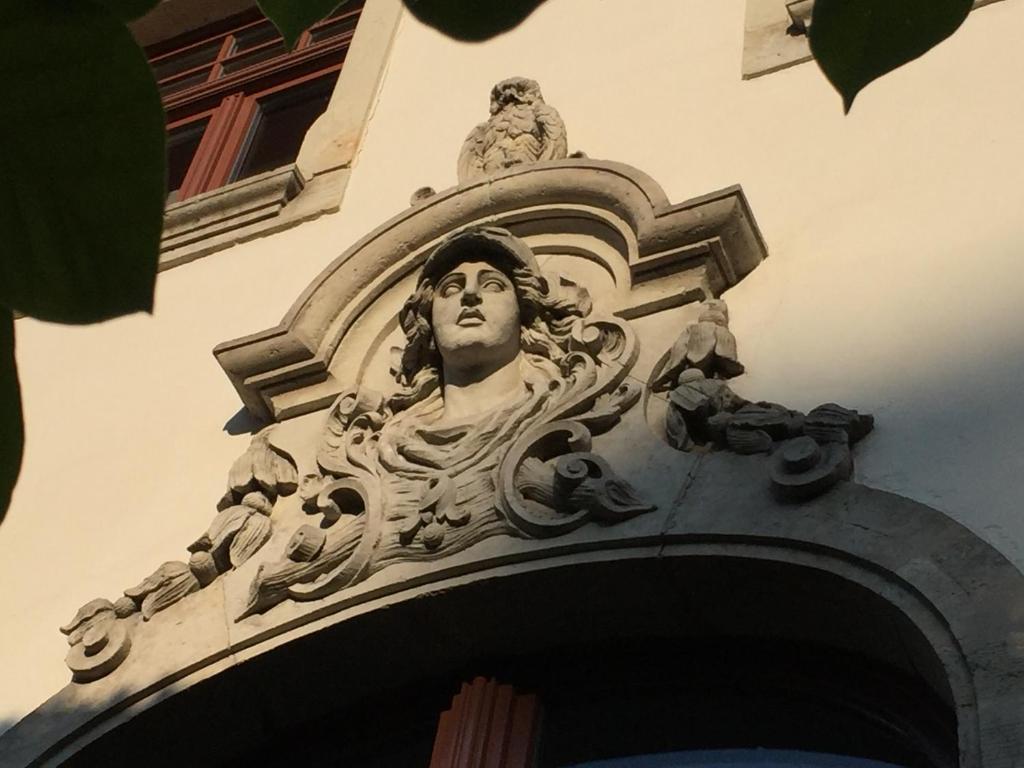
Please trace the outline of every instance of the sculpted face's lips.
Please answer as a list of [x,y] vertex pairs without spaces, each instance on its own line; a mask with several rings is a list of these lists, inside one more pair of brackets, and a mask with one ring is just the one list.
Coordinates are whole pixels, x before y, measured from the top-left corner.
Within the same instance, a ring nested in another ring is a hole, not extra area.
[[481,311],[474,307],[468,307],[461,310],[456,321],[457,325],[478,325],[485,321],[485,317]]

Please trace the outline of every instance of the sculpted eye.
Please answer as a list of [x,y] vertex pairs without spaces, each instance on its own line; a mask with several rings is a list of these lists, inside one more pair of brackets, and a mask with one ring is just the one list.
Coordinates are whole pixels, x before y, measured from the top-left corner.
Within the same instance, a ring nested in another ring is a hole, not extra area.
[[457,281],[451,280],[441,285],[438,292],[441,297],[449,297],[455,295],[460,291],[461,287]]
[[505,282],[496,277],[486,279],[482,284],[482,289],[493,292],[501,292],[507,290],[507,286]]

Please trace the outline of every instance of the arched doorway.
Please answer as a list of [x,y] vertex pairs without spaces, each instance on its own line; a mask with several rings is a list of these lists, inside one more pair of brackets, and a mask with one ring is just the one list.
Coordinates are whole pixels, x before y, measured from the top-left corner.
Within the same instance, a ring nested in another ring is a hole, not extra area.
[[[916,768],[958,766],[962,752],[977,747],[962,703],[973,694],[954,643],[937,620],[922,628],[920,616],[932,612],[915,594],[890,587],[886,598],[850,577],[851,562],[837,557],[832,568],[819,552],[809,564],[797,550],[780,559],[780,546],[737,542],[705,542],[658,551],[622,550],[491,576],[360,616],[281,646],[195,686],[144,713],[77,754],[71,765],[90,765],[117,759],[158,765],[200,760],[204,765],[292,765],[301,753],[303,765],[446,766],[511,765],[509,754],[525,755],[538,768],[561,768],[595,761],[706,750],[763,749],[825,753]],[[532,698],[536,706],[530,728],[500,727],[500,695],[483,695],[459,684],[479,676],[500,681],[516,696]],[[444,709],[451,709],[447,734],[436,726]],[[471,746],[438,752],[444,739]],[[479,762],[489,749],[499,762]],[[166,745],[154,756],[152,744]]]

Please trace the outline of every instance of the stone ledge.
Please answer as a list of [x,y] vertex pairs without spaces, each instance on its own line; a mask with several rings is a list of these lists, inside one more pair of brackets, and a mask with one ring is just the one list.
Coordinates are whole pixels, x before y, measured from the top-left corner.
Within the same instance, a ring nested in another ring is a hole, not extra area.
[[[357,28],[326,112],[317,119],[306,135],[295,163],[209,192],[167,208],[159,265],[161,271],[186,263],[247,240],[285,230],[300,223],[339,210],[357,150],[377,96],[403,7],[401,0],[366,0]],[[166,26],[198,19],[215,11],[204,11],[192,0],[164,0],[158,10],[166,16],[155,20],[149,33],[142,29],[142,21],[133,25],[138,36],[166,34]]]
[[338,211],[350,171],[342,167],[319,175],[307,182],[296,165],[292,164],[221,188],[169,207],[165,213],[165,223],[158,270],[162,271],[181,265],[238,243],[283,230],[324,214]]

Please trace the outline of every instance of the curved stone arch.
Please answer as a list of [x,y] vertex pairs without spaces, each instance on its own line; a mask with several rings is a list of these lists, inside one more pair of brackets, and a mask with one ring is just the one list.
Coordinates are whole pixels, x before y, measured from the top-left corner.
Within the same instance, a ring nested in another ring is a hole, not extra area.
[[942,667],[957,720],[957,739],[959,746],[961,768],[982,765],[981,737],[977,713],[977,697],[968,662],[957,639],[939,611],[917,588],[895,575],[840,550],[794,547],[794,542],[724,540],[720,542],[669,545],[662,556],[680,556],[685,552],[691,556],[720,556],[769,561],[794,565],[832,574],[869,590],[886,603],[902,612],[926,641]]
[[1024,691],[1019,682],[1024,676],[1024,575],[992,546],[943,513],[910,499],[847,482],[811,502],[778,505],[761,502],[765,489],[749,479],[737,481],[738,463],[721,455],[714,461],[704,461],[685,497],[692,514],[680,528],[699,538],[724,535],[738,539],[782,541],[787,549],[823,554],[839,562],[850,562],[878,584],[877,594],[893,603],[899,591],[916,598],[934,616],[932,638],[945,637],[943,655],[947,659],[963,658],[963,664],[947,665],[948,677],[961,693],[955,697],[961,738],[961,766],[1017,764],[1024,756]]
[[278,420],[325,407],[342,387],[330,373],[330,362],[352,325],[381,294],[417,268],[432,247],[446,235],[473,224],[501,224],[538,241],[542,252],[558,251],[569,235],[583,231],[604,249],[575,243],[580,256],[602,263],[616,279],[618,288],[631,290],[631,300],[619,302],[616,314],[633,317],[720,293],[748,273],[768,254],[741,189],[736,186],[671,206],[660,187],[644,173],[623,164],[574,159],[513,168],[502,174],[441,192],[399,214],[357,242],[316,277],[276,327],[219,345],[213,352],[250,410],[265,420]]
[[[177,609],[211,620],[231,615],[230,599],[211,593],[205,603],[174,607],[154,618],[147,630],[162,638],[151,655],[128,659],[128,673],[84,686],[72,684],[0,739],[0,761],[5,765],[47,764],[67,758],[107,732],[116,743],[133,731],[119,729],[143,711],[174,713],[169,720],[209,718],[209,712],[182,691],[202,697],[203,682],[219,680],[238,694],[294,701],[295,681],[251,678],[255,669],[288,669],[287,658],[314,659],[318,675],[303,675],[303,692],[321,685],[323,700],[338,705],[338,681],[351,704],[377,687],[415,681],[426,667],[438,673],[464,667],[471,648],[497,654],[572,643],[575,630],[594,638],[626,624],[635,633],[682,626],[686,619],[667,575],[702,562],[772,563],[803,572],[797,584],[811,584],[827,575],[877,596],[878,613],[868,618],[863,633],[888,628],[885,612],[905,617],[925,644],[902,643],[924,679],[934,683],[922,646],[938,661],[947,699],[956,714],[960,768],[1017,764],[1024,753],[1020,681],[1024,676],[1024,575],[986,543],[938,511],[901,497],[848,483],[811,502],[787,506],[758,498],[738,505],[743,490],[713,497],[701,485],[700,474],[721,489],[729,463],[707,472],[707,460],[676,509],[657,520],[638,518],[635,526],[581,529],[561,539],[504,547],[492,544],[453,560],[426,564],[397,581],[382,575],[311,605],[289,606],[256,619],[219,644],[201,643],[191,658],[166,658],[166,652],[196,631]],[[365,653],[334,653],[333,648],[372,649],[372,665]],[[227,713],[222,729],[245,728]],[[416,630],[416,654],[407,652],[411,626]],[[896,532],[907,534],[880,547],[879,540]],[[139,720],[144,729],[163,719]]]

